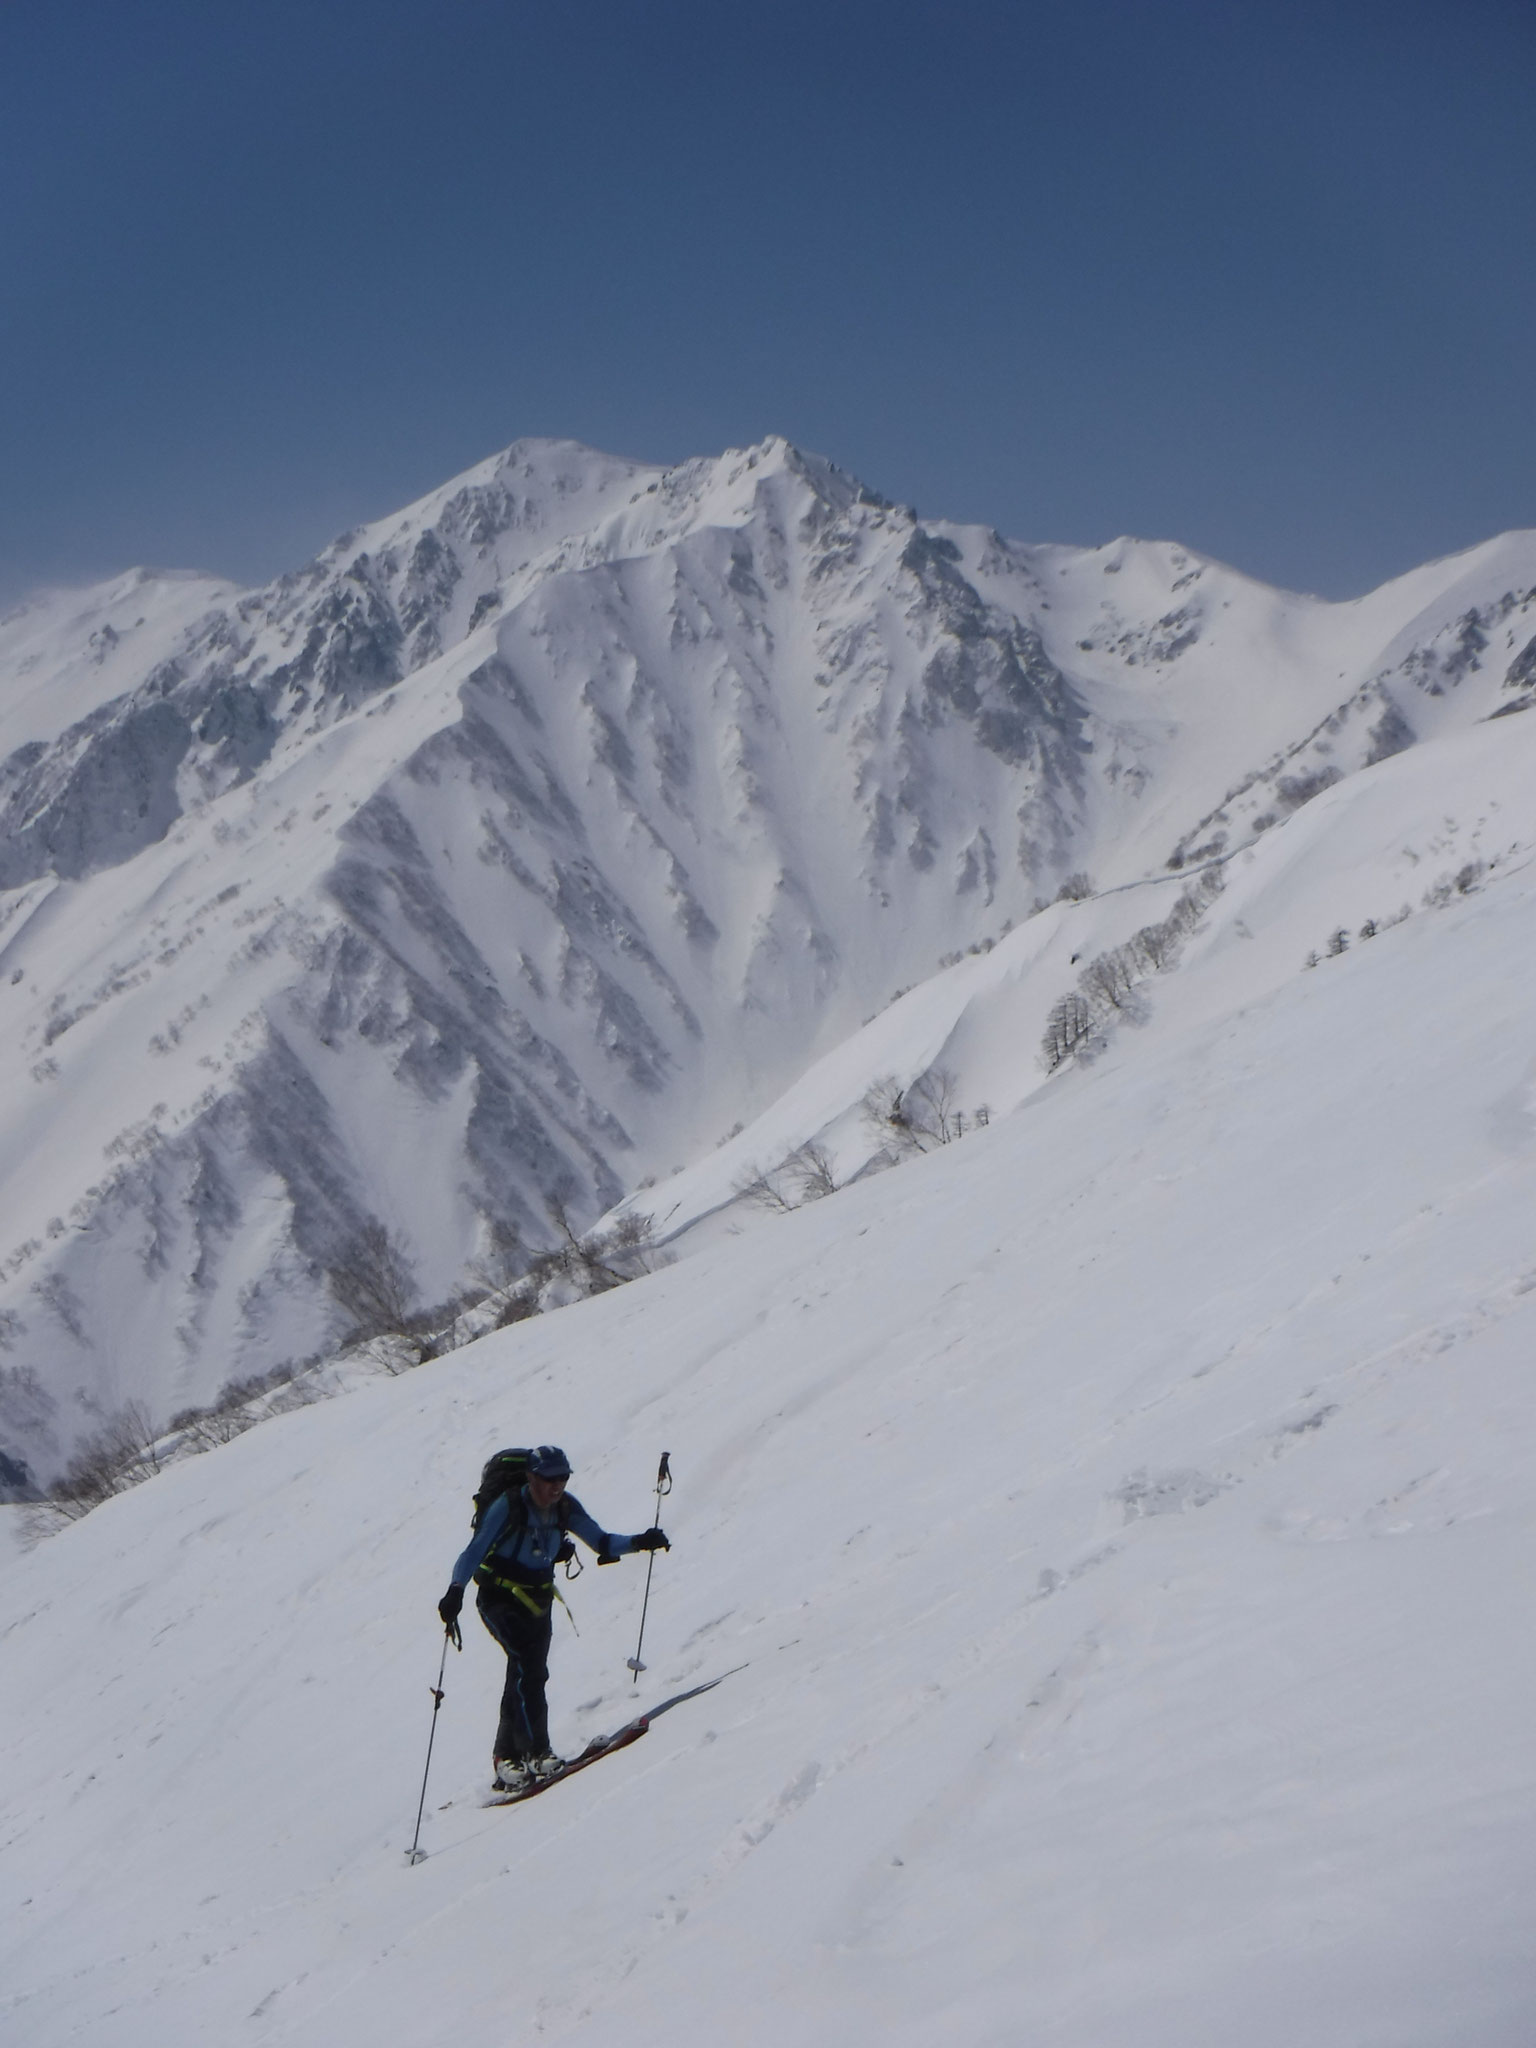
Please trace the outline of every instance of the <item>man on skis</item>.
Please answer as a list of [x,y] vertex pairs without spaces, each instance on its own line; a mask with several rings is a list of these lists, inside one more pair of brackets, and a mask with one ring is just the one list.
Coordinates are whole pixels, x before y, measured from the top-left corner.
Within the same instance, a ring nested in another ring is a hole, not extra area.
[[563,1765],[550,1751],[546,1698],[547,1660],[551,1637],[555,1564],[575,1555],[570,1537],[579,1537],[605,1564],[624,1554],[670,1548],[659,1526],[630,1537],[605,1533],[566,1490],[572,1467],[559,1446],[542,1445],[528,1455],[526,1482],[499,1495],[486,1509],[469,1544],[455,1563],[450,1586],[437,1607],[444,1625],[456,1639],[465,1586],[474,1577],[481,1620],[508,1658],[494,1753],[497,1788],[509,1792],[525,1791],[534,1780],[556,1774]]

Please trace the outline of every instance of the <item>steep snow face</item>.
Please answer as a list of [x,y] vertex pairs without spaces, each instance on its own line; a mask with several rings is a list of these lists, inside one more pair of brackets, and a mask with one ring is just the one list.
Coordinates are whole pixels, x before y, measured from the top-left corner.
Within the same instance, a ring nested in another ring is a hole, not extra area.
[[[168,582],[138,573],[94,593],[65,594],[15,615],[0,628],[0,659],[16,644],[13,672],[33,679],[4,721],[51,723],[0,765],[0,883],[11,886],[48,874],[73,878],[119,862],[160,839],[184,809],[247,780],[287,744],[301,742],[431,659],[498,607],[502,582],[542,550],[596,519],[609,499],[634,480],[636,468],[566,444],[520,444],[395,517],[342,537],[303,570],[247,596],[201,579]],[[93,666],[102,678],[94,690],[83,672]]]
[[1340,778],[1418,742],[1527,705],[1536,674],[1536,535],[1520,531],[1415,571],[1354,602],[1330,603],[1265,588],[1173,545],[1122,540],[1097,550],[988,546],[977,560],[978,582],[998,595],[1026,579],[1047,646],[1118,735],[1103,780],[1133,798],[1115,809],[1103,878],[1115,882],[1216,857],[1250,842]]
[[[1272,831],[1220,902],[1248,891],[1241,916],[1171,979],[1149,1022],[978,1135],[600,1300],[520,1326],[420,1372],[275,1422],[124,1497],[0,1573],[0,2032],[32,2048],[144,2048],[244,2040],[288,2048],[496,2048],[532,2038],[573,2048],[1044,2042],[1055,2048],[1516,2048],[1530,2038],[1536,1761],[1529,1609],[1536,1586],[1533,1185],[1536,1168],[1536,869],[1526,864],[1255,995],[1248,958],[1272,930],[1290,953],[1315,921],[1324,869],[1347,891],[1353,853],[1407,829],[1414,755],[1389,760]],[[556,1622],[552,1732],[565,1752],[668,1694],[746,1664],[623,1753],[523,1809],[483,1812],[500,1662],[473,1617],[445,1678],[418,1867],[406,1867],[442,1642],[434,1612],[487,1450],[546,1437],[568,1445],[584,1502],[611,1527],[642,1526],[659,1449],[675,1464],[638,1688],[629,1679],[641,1581],[633,1561],[568,1586],[581,1635]],[[1441,777],[1469,818],[1492,752],[1527,742],[1516,719],[1449,740]],[[1392,853],[1339,915],[1379,905]]]
[[19,748],[47,746],[69,729],[134,688],[161,659],[166,646],[176,644],[205,615],[239,596],[234,587],[217,579],[188,574],[158,574],[140,568],[94,589],[45,591],[0,617],[0,760],[8,761]]
[[[424,1300],[448,1294],[494,1220],[544,1239],[550,1193],[583,1219],[706,1151],[943,962],[1036,917],[1071,874],[1118,888],[1226,855],[1368,760],[1526,700],[1522,631],[1536,624],[1536,543],[1517,535],[1343,608],[1280,595],[1163,543],[1082,552],[1015,546],[981,530],[923,523],[781,441],[664,471],[561,443],[522,443],[259,593],[153,580],[153,606],[125,582],[12,622],[18,744],[0,767],[0,1028],[12,1053],[0,1078],[1,1448],[46,1473],[93,1413],[132,1396],[161,1416],[237,1377],[323,1347],[332,1328],[321,1274],[366,1221],[381,1219],[408,1248]],[[107,625],[118,636],[97,670],[85,650]]]
[[[892,1087],[913,1091],[921,1143],[932,1150],[1062,1084],[1048,1072],[1042,1053],[1053,1008],[1076,991],[1109,988],[1077,1063],[1161,1041],[1230,1010],[1268,1001],[1305,973],[1333,976],[1345,961],[1412,921],[1433,920],[1536,860],[1529,792],[1536,777],[1536,721],[1486,720],[1428,746],[1414,747],[1330,786],[1302,811],[1193,878],[1178,872],[1053,905],[992,946],[950,964],[807,1068],[783,1096],[726,1143],[621,1206],[644,1206],[667,1241],[690,1250],[715,1237],[762,1225],[761,1208],[788,1208],[857,1179],[890,1158],[894,1134],[869,1111]],[[806,1147],[820,1155],[819,1175],[805,1179]],[[1123,975],[1106,979],[1100,970],[1118,960]],[[1177,936],[1166,922],[1177,908]]]
[[206,577],[157,575],[140,569],[92,590],[46,592],[0,618],[0,887],[50,870],[64,876],[127,857],[166,830],[177,812],[173,789],[176,719],[142,684],[160,668],[163,648],[198,636],[199,622],[223,616],[217,608],[236,594],[229,585]]

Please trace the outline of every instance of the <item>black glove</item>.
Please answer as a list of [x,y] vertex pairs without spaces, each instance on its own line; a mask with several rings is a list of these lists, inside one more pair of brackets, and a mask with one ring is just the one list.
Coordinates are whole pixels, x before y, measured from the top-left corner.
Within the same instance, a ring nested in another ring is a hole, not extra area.
[[653,1527],[631,1539],[632,1547],[635,1551],[654,1552],[658,1550],[670,1550],[670,1544],[661,1527]]
[[461,1647],[461,1635],[457,1621],[463,1606],[464,1588],[455,1584],[450,1586],[438,1604],[438,1611],[446,1630],[456,1647]]

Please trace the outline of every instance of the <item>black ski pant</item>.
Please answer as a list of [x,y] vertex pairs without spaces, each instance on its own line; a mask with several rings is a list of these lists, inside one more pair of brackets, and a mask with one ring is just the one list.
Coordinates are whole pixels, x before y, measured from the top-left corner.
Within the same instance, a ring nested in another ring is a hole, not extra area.
[[553,1609],[537,1615],[515,1596],[482,1586],[477,1593],[477,1605],[483,1624],[507,1656],[507,1675],[502,1697],[493,1757],[524,1759],[545,1756],[550,1752],[546,1690]]

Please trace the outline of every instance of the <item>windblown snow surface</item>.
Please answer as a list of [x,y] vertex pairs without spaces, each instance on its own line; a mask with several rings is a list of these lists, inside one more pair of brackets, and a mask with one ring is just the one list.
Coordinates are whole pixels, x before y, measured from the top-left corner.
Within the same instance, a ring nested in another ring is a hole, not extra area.
[[[1536,1654],[1532,1650],[1536,1315],[1536,880],[1532,727],[1518,716],[1454,731],[1342,778],[1225,862],[1226,885],[1183,957],[1097,1055],[1041,1081],[1012,986],[1070,987],[1070,960],[1147,919],[1125,896],[1057,907],[900,1002],[780,1115],[778,1138],[821,1127],[871,1074],[973,1047],[976,1080],[1019,1101],[981,1131],[782,1218],[716,1211],[702,1181],[671,1191],[702,1223],[675,1266],[610,1295],[496,1334],[441,1362],[271,1423],[114,1501],[0,1574],[4,1755],[0,2032],[23,2048],[164,2048],[171,2043],[440,2048],[975,2044],[975,2048],[1528,2048],[1536,2025]],[[556,1741],[567,1750],[678,1689],[744,1665],[627,1750],[523,1809],[483,1809],[500,1660],[473,1621],[447,1672],[418,1866],[406,1866],[442,1639],[433,1609],[465,1534],[468,1490],[490,1447],[543,1438],[570,1448],[583,1501],[609,1526],[643,1527],[658,1452],[675,1466],[638,1688],[627,1674],[642,1589],[635,1560],[568,1588],[580,1637],[558,1619],[552,1687]],[[1336,926],[1353,942],[1307,971]]]

